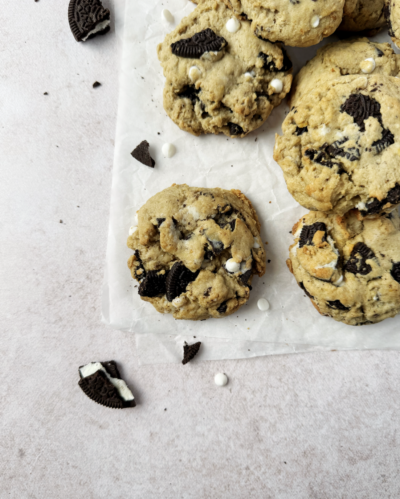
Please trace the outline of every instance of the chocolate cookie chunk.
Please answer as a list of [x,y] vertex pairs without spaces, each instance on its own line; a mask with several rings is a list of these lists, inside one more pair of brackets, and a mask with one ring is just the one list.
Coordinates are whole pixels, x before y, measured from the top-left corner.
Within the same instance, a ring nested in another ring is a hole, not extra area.
[[[308,212],[293,228],[294,242],[290,247],[287,263],[297,282],[319,312],[347,324],[357,326],[379,322],[400,313],[400,219],[397,211],[393,211],[390,217],[383,215],[377,218],[362,218],[357,210],[351,210],[343,216],[318,212]],[[311,244],[300,246],[303,231],[317,226],[323,230],[315,232]]]
[[149,144],[146,140],[144,140],[132,151],[131,155],[138,161],[147,166],[154,168],[155,164],[155,162],[151,156],[150,157]]
[[183,366],[189,362],[196,356],[199,351],[201,344],[201,342],[196,342],[195,344],[189,345],[185,342],[185,344],[183,348],[184,350],[184,354],[182,362]]
[[110,11],[104,8],[100,0],[70,0],[68,12],[68,17],[71,30],[75,38],[78,42],[87,40],[96,36],[106,34],[110,29]]
[[238,190],[229,191],[217,188],[198,188],[185,185],[174,185],[152,197],[138,212],[138,229],[129,236],[128,245],[134,252],[128,263],[133,278],[140,282],[138,293],[141,299],[150,303],[161,313],[170,313],[177,319],[202,320],[213,317],[219,318],[232,314],[248,301],[254,275],[263,275],[265,268],[265,254],[259,232],[260,227],[256,213],[249,200]]
[[212,29],[208,28],[197,33],[191,37],[179,40],[171,44],[172,53],[180,57],[198,59],[205,54],[211,52],[220,52],[226,45],[226,41],[223,37],[217,36]]

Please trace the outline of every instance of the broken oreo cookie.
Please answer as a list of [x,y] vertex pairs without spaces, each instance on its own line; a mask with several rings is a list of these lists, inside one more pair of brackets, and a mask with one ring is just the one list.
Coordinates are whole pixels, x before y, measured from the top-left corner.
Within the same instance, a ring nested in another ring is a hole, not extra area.
[[138,161],[147,166],[154,168],[155,164],[155,162],[151,156],[150,157],[149,146],[150,148],[149,143],[145,140],[143,140],[131,153],[132,156]]
[[198,342],[194,344],[190,345],[189,345],[185,342],[183,349],[184,349],[184,354],[182,362],[183,366],[184,365],[191,361],[197,354],[199,351],[202,342]]
[[80,380],[78,384],[85,394],[90,398],[96,402],[107,407],[119,409],[136,406],[133,394],[121,377],[115,361],[109,361],[107,362],[93,362],[83,366],[79,367]]
[[350,258],[346,263],[344,267],[345,271],[355,274],[366,275],[370,273],[372,269],[370,265],[366,263],[366,260],[372,260],[375,256],[374,252],[363,242],[359,242],[355,244],[355,245],[351,253]]
[[314,237],[317,232],[320,231],[324,232],[323,241],[326,241],[326,234],[327,230],[326,228],[326,224],[322,222],[317,222],[312,225],[304,225],[300,233],[299,248],[301,248],[306,245],[314,245],[313,240]]
[[100,0],[70,0],[68,12],[69,25],[77,42],[85,41],[98,35],[102,35],[106,33],[110,30],[110,11],[104,8]]
[[180,262],[176,262],[171,269],[168,275],[166,282],[166,290],[167,300],[171,302],[177,297],[181,294],[185,292],[187,287],[189,283],[194,281],[197,277],[200,271],[192,272],[188,269]]
[[212,29],[208,28],[197,33],[189,38],[179,40],[171,44],[171,49],[173,54],[180,57],[198,59],[207,52],[219,52],[226,46],[227,42],[223,37],[219,37]]
[[151,298],[157,296],[162,295],[166,293],[166,287],[167,275],[164,273],[160,273],[156,271],[148,271],[144,279],[140,283],[138,292],[140,296],[145,297],[149,297]]

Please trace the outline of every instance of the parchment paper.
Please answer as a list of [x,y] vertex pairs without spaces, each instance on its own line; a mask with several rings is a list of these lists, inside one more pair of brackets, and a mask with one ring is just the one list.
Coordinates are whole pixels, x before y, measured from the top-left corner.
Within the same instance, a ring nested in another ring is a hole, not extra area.
[[[195,7],[186,0],[157,1],[150,3],[141,0],[127,1],[123,57],[121,71],[119,109],[117,126],[107,258],[106,281],[103,298],[103,320],[112,327],[142,334],[165,334],[173,338],[180,335],[231,339],[236,342],[252,341],[283,345],[316,345],[330,349],[400,348],[400,317],[387,320],[380,324],[357,327],[348,326],[319,315],[296,283],[285,264],[292,238],[290,232],[293,225],[306,210],[300,207],[288,193],[281,170],[272,158],[275,133],[280,133],[282,122],[288,110],[286,103],[277,108],[262,127],[243,139],[228,139],[224,136],[194,137],[182,131],[167,117],[162,105],[162,93],[164,78],[157,58],[156,45]],[[131,252],[126,246],[128,231],[134,220],[135,213],[148,198],[173,183],[186,183],[193,186],[239,188],[249,197],[256,208],[262,223],[262,238],[267,244],[267,272],[263,278],[254,278],[250,301],[238,313],[222,320],[211,319],[203,322],[175,321],[170,315],[159,315],[150,304],[141,301],[137,293],[137,283],[132,280],[126,264]],[[152,169],[138,163],[129,153],[144,139],[149,141],[156,166]],[[288,49],[295,71],[314,55],[321,45],[337,39],[335,35],[317,46],[306,49]],[[171,159],[162,158],[161,147],[166,142],[174,143],[178,153]],[[272,306],[268,313],[257,310],[257,300],[261,297],[267,298]],[[175,22],[170,24],[162,20],[161,11],[167,7],[175,17]],[[380,41],[390,41],[387,34],[383,33],[374,38]]]

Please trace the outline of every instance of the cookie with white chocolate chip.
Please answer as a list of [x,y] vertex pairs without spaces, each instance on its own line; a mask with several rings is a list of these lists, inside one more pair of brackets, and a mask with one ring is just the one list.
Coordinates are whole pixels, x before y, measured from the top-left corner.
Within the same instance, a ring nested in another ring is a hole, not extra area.
[[221,0],[204,0],[189,16],[183,19],[179,25],[157,48],[159,57],[166,80],[164,90],[164,107],[169,117],[182,129],[196,135],[211,133],[216,134],[222,133],[231,137],[243,137],[263,124],[276,106],[280,104],[290,90],[292,79],[291,71],[292,65],[284,50],[279,45],[264,41],[254,36],[248,21],[239,21]]
[[366,37],[353,40],[338,41],[327,45],[318,50],[317,55],[306,64],[299,72],[294,79],[290,96],[290,105],[295,106],[297,102],[301,100],[303,96],[306,96],[322,83],[347,75],[382,74],[389,76],[398,76],[400,69],[400,55],[396,54],[389,43],[374,43],[369,41]]
[[282,42],[286,45],[298,47],[306,47],[317,44],[324,38],[329,36],[337,29],[341,22],[343,13],[344,0],[228,0],[224,0],[236,15],[249,20],[253,31],[258,37],[274,42]]
[[249,300],[251,282],[254,275],[263,276],[266,267],[265,253],[260,236],[260,226],[257,215],[250,201],[238,190],[229,191],[218,188],[200,188],[183,185],[173,185],[150,198],[138,212],[138,228],[128,237],[128,247],[134,251],[128,262],[132,277],[140,283],[138,291],[141,298],[150,303],[161,313],[170,313],[177,319],[202,320],[213,317],[220,318],[234,313]]
[[391,211],[400,204],[400,127],[398,123],[400,115],[400,79],[382,74],[343,76],[332,81],[320,82],[317,89],[301,99],[290,111],[282,125],[283,136],[276,135],[274,158],[282,168],[289,192],[303,206],[314,211],[334,212],[341,215],[354,208],[360,209],[363,217],[375,217]]
[[385,319],[397,315],[400,311],[400,221],[397,211],[374,219],[363,219],[357,210],[352,210],[343,216],[332,214],[328,215],[320,212],[311,212],[304,216],[293,226],[294,244],[290,246],[287,264],[301,288],[311,300],[316,309],[323,314],[350,325],[361,325],[380,322]]

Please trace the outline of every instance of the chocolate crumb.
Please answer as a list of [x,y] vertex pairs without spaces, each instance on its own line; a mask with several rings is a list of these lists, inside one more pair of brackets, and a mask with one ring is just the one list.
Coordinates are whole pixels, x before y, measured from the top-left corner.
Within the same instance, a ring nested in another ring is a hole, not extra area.
[[191,361],[197,354],[200,348],[202,342],[198,342],[194,344],[190,345],[188,345],[185,341],[184,348],[184,356],[182,362],[183,366],[184,365]]
[[96,80],[93,84],[93,88],[97,88],[97,87],[101,86],[101,83],[97,81]]
[[145,140],[144,139],[131,153],[131,155],[138,161],[147,166],[154,168],[155,164],[155,162],[151,156],[150,157],[149,147],[150,147],[149,143]]

